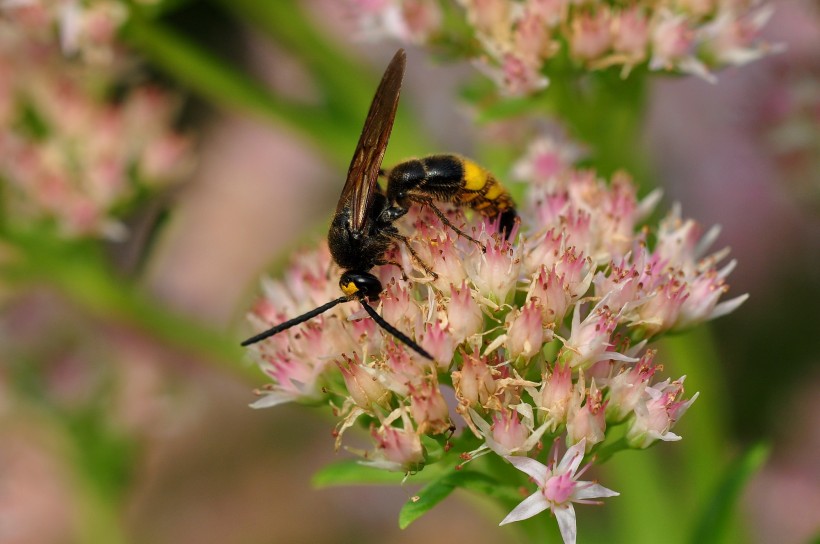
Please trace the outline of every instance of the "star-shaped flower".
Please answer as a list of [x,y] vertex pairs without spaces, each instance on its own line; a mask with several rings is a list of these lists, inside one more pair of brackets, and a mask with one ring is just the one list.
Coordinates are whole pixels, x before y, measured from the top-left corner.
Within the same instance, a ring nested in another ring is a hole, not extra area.
[[578,478],[587,470],[591,462],[578,472],[578,468],[583,458],[585,449],[585,440],[582,440],[567,450],[560,462],[557,462],[557,452],[552,463],[548,467],[531,458],[518,456],[504,457],[517,468],[530,476],[538,486],[538,490],[522,502],[503,519],[500,525],[527,519],[549,508],[556,517],[563,540],[567,544],[575,544],[577,531],[575,511],[572,502],[587,504],[601,504],[591,499],[615,496],[620,494],[591,481],[579,481]]

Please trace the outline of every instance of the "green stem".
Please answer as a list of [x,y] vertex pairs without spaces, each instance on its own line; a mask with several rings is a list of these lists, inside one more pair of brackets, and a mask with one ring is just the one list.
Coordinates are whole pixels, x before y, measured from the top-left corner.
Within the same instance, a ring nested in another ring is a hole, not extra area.
[[614,542],[630,542],[635,544],[664,542],[671,544],[681,543],[689,522],[677,515],[675,506],[680,501],[670,489],[669,479],[665,474],[660,462],[658,454],[660,450],[656,447],[652,451],[642,450],[626,450],[611,458],[601,469],[606,473],[601,479],[603,485],[619,492],[620,496],[607,501],[607,508],[610,512],[616,534],[610,539]]
[[590,146],[590,161],[601,175],[608,176],[620,169],[625,169],[633,176],[639,187],[649,190],[651,178],[648,165],[640,144],[645,110],[648,79],[643,72],[637,70],[624,80],[613,69],[596,72],[580,72],[567,65],[551,74],[550,85],[544,93],[544,104],[551,113],[567,124],[573,136],[583,144]]
[[332,159],[340,164],[346,165],[349,160],[350,151],[340,149],[338,142],[349,138],[349,130],[339,124],[322,107],[305,105],[284,99],[251,78],[220,60],[189,40],[156,22],[149,22],[139,16],[133,16],[122,30],[123,36],[128,43],[182,84],[218,105],[237,110],[277,123],[283,123],[315,144]]
[[279,0],[275,2],[260,2],[256,0],[212,0],[234,13],[240,18],[260,30],[279,45],[284,47],[297,56],[301,62],[316,79],[323,94],[324,104],[328,110],[352,123],[362,119],[362,111],[366,112],[375,86],[371,84],[374,76],[361,61],[356,59],[316,27],[305,10],[303,3],[286,0]]
[[[263,32],[273,41],[289,50],[307,69],[316,80],[323,95],[323,106],[337,122],[345,134],[335,142],[339,153],[348,160],[354,147],[379,79],[379,74],[374,74],[373,70],[318,28],[305,9],[304,3],[291,0],[278,0],[274,2],[260,2],[256,0],[212,0],[218,2],[248,23],[253,25]],[[398,107],[395,124],[388,149],[388,163],[417,154],[429,146],[429,138],[424,135],[411,111],[406,107]]]
[[242,351],[237,342],[178,315],[159,305],[137,287],[119,278],[110,270],[97,246],[90,243],[72,243],[40,236],[22,235],[5,238],[15,246],[22,258],[15,268],[3,270],[5,278],[18,287],[40,284],[52,285],[68,298],[92,314],[106,321],[114,320],[144,331],[157,339],[196,355],[206,362],[252,383],[259,383],[259,373],[249,365],[242,364]]
[[699,508],[712,494],[732,453],[728,436],[728,422],[724,419],[727,413],[726,390],[720,371],[721,367],[712,335],[707,327],[702,326],[687,333],[665,338],[661,345],[663,359],[676,374],[686,375],[686,387],[689,394],[700,391],[699,397],[682,419],[675,432],[685,437],[679,445],[682,449],[681,459],[683,463],[679,468],[691,496],[681,504],[690,520],[699,515]]

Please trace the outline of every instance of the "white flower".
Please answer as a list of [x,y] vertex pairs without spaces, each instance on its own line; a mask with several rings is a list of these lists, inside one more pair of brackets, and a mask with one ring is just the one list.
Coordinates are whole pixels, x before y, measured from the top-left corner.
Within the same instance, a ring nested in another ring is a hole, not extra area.
[[565,544],[574,544],[576,540],[576,517],[572,502],[587,504],[601,504],[591,499],[615,496],[620,494],[591,481],[581,481],[577,480],[587,469],[591,463],[578,472],[578,468],[583,458],[585,449],[584,439],[567,450],[560,462],[556,464],[557,455],[550,466],[546,466],[531,458],[516,456],[506,456],[507,460],[517,468],[530,476],[538,486],[538,490],[521,503],[502,520],[501,525],[529,518],[549,508],[555,516]]

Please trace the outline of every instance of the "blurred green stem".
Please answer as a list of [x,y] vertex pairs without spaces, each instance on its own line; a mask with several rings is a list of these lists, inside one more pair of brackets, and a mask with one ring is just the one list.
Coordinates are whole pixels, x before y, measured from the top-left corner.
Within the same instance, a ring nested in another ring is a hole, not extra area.
[[350,151],[342,152],[337,143],[346,137],[346,132],[321,107],[302,104],[284,99],[243,73],[235,69],[186,38],[157,22],[150,22],[139,17],[132,17],[123,29],[123,36],[130,44],[184,86],[223,107],[241,111],[266,120],[284,124],[312,142],[337,163],[346,164],[349,160]]
[[[661,343],[662,355],[676,373],[687,376],[686,385],[690,395],[694,392],[702,392],[682,420],[679,431],[685,437],[679,445],[682,449],[682,471],[681,480],[686,482],[686,488],[693,493],[683,504],[687,515],[691,520],[700,514],[699,506],[707,502],[711,496],[715,487],[723,475],[726,465],[733,453],[729,439],[728,422],[725,418],[729,411],[726,400],[726,387],[720,371],[721,367],[714,339],[708,326],[702,325],[684,334],[666,337]],[[740,541],[739,526],[729,526],[729,533],[735,532],[731,541]]]
[[[240,19],[262,31],[272,41],[285,48],[307,68],[323,94],[323,109],[330,112],[346,136],[336,143],[347,164],[354,148],[380,76],[337,41],[326,31],[318,27],[305,7],[305,3],[292,0],[278,0],[274,2],[260,2],[256,0],[210,0],[220,4],[237,15]],[[418,154],[428,140],[416,121],[416,117],[408,108],[399,106],[396,116],[395,127],[389,143],[388,153],[391,157],[404,158]]]
[[567,124],[573,137],[583,144],[590,146],[590,159],[600,175],[609,176],[620,168],[628,171],[642,190],[647,191],[652,189],[651,177],[641,144],[647,93],[648,79],[643,71],[636,69],[625,80],[612,70],[593,72],[580,72],[570,65],[551,72],[549,86],[544,93],[545,104],[552,114]]
[[[322,101],[314,105],[286,99],[246,74],[225,63],[202,47],[157,21],[137,16],[131,17],[123,30],[123,36],[131,45],[184,86],[223,107],[238,110],[277,124],[283,124],[316,146],[339,167],[347,167],[378,81],[372,71],[354,61],[313,26],[300,7],[291,1],[273,2],[236,1],[223,4],[252,24],[259,26],[271,38],[283,43],[303,63],[318,82],[323,94]],[[397,114],[396,128],[390,142],[389,154],[402,157],[413,155],[426,140],[407,108],[400,108]]]
[[145,331],[161,341],[199,356],[201,360],[250,382],[259,382],[259,372],[249,365],[242,364],[242,350],[232,340],[163,308],[137,287],[115,276],[108,266],[100,248],[93,242],[70,242],[46,236],[17,233],[6,235],[6,239],[18,250],[18,258],[13,267],[3,269],[4,277],[18,287],[41,284],[52,285],[71,300],[97,317],[107,321],[114,320]]

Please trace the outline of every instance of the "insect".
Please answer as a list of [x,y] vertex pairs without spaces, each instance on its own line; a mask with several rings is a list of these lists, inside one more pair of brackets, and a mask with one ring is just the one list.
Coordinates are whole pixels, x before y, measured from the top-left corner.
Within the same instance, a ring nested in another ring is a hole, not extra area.
[[[242,342],[243,347],[253,344],[315,317],[344,302],[357,300],[376,323],[400,341],[424,357],[433,360],[432,356],[411,339],[384,320],[369,303],[378,300],[383,289],[381,282],[369,270],[380,265],[393,264],[402,269],[399,263],[387,260],[385,254],[397,242],[403,243],[416,261],[429,274],[435,277],[435,273],[416,253],[405,236],[394,225],[395,221],[407,213],[412,204],[426,205],[450,228],[483,248],[482,244],[459,229],[434,204],[434,200],[469,206],[486,216],[498,219],[500,226],[509,235],[516,220],[514,204],[510,196],[490,173],[471,161],[455,155],[436,155],[402,162],[386,173],[380,168],[395,118],[406,62],[405,52],[401,48],[391,60],[376,91],[358,141],[328,234],[328,243],[332,259],[344,270],[338,283],[344,295],[302,315],[282,323]],[[387,190],[383,192],[377,182],[380,176],[387,176]]]

